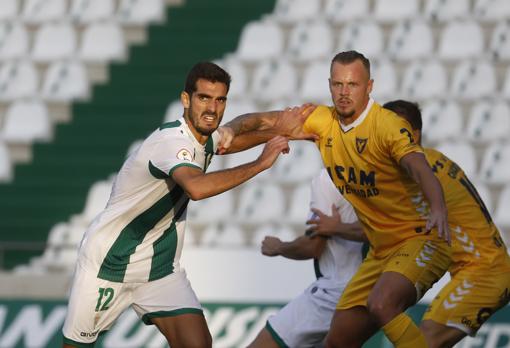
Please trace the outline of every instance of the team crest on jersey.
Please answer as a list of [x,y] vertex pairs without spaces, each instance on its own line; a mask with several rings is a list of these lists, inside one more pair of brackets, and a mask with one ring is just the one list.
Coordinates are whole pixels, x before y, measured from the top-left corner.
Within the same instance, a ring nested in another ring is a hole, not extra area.
[[360,153],[361,154],[364,150],[367,144],[368,138],[360,138],[356,137],[356,146],[358,153]]
[[177,158],[181,160],[187,161],[191,162],[192,160],[192,156],[190,152],[186,149],[181,149],[177,154]]
[[332,142],[333,138],[332,137],[328,137],[326,142],[325,147],[332,147]]

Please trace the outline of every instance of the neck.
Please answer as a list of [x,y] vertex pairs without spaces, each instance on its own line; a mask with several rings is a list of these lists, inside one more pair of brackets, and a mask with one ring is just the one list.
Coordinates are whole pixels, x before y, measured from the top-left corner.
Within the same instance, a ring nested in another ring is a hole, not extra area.
[[187,124],[192,134],[198,142],[202,145],[204,145],[207,141],[209,137],[210,136],[204,135],[197,130],[189,120],[188,117],[184,117],[185,121]]
[[358,119],[365,110],[367,107],[370,99],[368,98],[367,98],[360,112],[355,112],[355,113],[349,116],[341,116],[336,110],[338,120],[344,125],[349,125]]

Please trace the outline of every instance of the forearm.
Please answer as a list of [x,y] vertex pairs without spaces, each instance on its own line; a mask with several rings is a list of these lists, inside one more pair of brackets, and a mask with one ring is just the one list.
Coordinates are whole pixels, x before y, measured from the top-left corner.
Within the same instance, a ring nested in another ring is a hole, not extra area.
[[278,111],[269,111],[271,112],[247,113],[249,114],[240,115],[224,125],[224,126],[229,127],[233,130],[235,135],[237,136],[241,134],[253,131],[259,131],[266,130],[273,127],[280,112]]
[[439,181],[433,173],[431,169],[425,159],[423,157],[423,161],[409,169],[409,171],[413,179],[417,182],[429,203],[432,209],[445,209],[445,204],[443,191],[441,185]]
[[222,154],[229,154],[239,152],[253,147],[262,144],[266,142],[279,134],[271,129],[260,131],[252,131],[241,134],[233,138],[232,142],[228,149]]
[[298,238],[291,242],[282,242],[279,247],[278,250],[279,255],[290,259],[299,260],[304,260],[316,257],[319,257],[322,252],[323,248],[323,243],[325,246],[325,239],[321,237],[316,237],[312,238],[305,236],[303,236]]
[[339,224],[334,234],[337,235],[344,239],[353,241],[362,242],[367,242],[368,240],[363,230],[362,225],[358,222],[353,223],[343,223]]

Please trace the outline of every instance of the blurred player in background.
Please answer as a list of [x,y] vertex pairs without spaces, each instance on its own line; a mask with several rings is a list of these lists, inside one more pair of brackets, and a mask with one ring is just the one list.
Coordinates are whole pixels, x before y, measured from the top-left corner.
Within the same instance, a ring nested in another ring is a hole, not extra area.
[[[217,130],[224,112],[231,78],[228,73],[213,63],[203,62],[195,65],[189,72],[181,99],[184,109],[184,118],[163,125],[153,132],[125,162],[117,175],[108,204],[87,230],[81,245],[70,297],[67,316],[63,327],[64,347],[93,346],[100,333],[108,329],[127,307],[132,307],[145,323],[156,325],[172,347],[211,347],[211,337],[198,300],[179,261],[183,244],[188,199],[199,200],[224,192],[244,182],[272,165],[280,153],[288,151],[288,140],[284,137],[276,137],[268,141],[261,155],[255,161],[233,168],[204,174],[221,140],[229,139],[231,152],[237,148],[236,141],[231,143],[229,130],[220,134]],[[246,130],[257,130],[255,126]]]
[[[338,53],[332,60],[329,83],[333,107],[320,106],[301,124],[293,124],[304,132],[319,135],[317,143],[325,166],[339,191],[353,206],[370,242],[371,248],[368,255],[344,291],[337,307],[326,342],[328,347],[359,347],[381,327],[395,347],[427,347],[424,336],[404,311],[418,301],[421,297],[448,269],[450,262],[449,234],[446,207],[441,186],[431,170],[419,145],[415,143],[408,122],[388,110],[384,109],[370,98],[373,82],[370,76],[370,62],[360,53],[352,51]],[[277,124],[277,119],[272,112],[243,115],[226,124],[235,134],[256,121]]]
[[[328,175],[327,170],[322,170],[312,181],[310,206],[313,212],[309,222],[313,223],[313,230],[328,231],[334,229],[336,236],[329,238],[318,236],[311,238],[307,236],[312,230],[307,230],[307,235],[302,236],[290,242],[283,242],[278,237],[266,236],[262,243],[261,251],[265,256],[282,256],[290,259],[303,260],[313,258],[317,278],[301,295],[290,302],[275,315],[269,318],[265,327],[248,348],[308,347],[317,347],[322,343],[329,329],[332,317],[338,300],[347,283],[357,270],[362,258],[362,243],[342,239],[339,235],[362,234],[362,228],[352,207],[338,191]],[[331,217],[322,213],[332,211]],[[319,221],[317,214],[321,214]]]
[[[510,301],[510,259],[505,245],[484,203],[478,194],[476,189],[459,166],[439,151],[424,147],[425,155],[433,171],[440,182],[444,191],[448,212],[448,220],[452,234],[452,264],[450,268],[451,281],[442,288],[423,317],[421,328],[425,334],[429,347],[451,347],[467,335],[474,336],[482,324],[496,311]],[[384,103],[384,107],[391,110],[407,120],[411,125],[415,142],[421,144],[422,119],[420,110],[417,104],[401,100]]]

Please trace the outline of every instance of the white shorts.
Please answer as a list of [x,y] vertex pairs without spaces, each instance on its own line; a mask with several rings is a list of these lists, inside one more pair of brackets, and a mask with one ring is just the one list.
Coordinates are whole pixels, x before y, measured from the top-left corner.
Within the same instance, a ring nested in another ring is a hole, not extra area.
[[266,328],[280,347],[298,347],[300,348],[320,346],[330,328],[331,320],[336,309],[336,305],[344,288],[331,290],[322,288],[314,282],[301,295],[294,299],[285,306],[276,314],[268,319]]
[[123,283],[113,282],[97,278],[95,274],[89,273],[78,264],[74,277],[66,317],[63,328],[64,342],[72,344],[80,343],[85,344],[95,342],[99,334],[109,329],[122,312],[127,308],[131,306],[146,325],[151,325],[151,318],[165,317],[188,313],[195,313],[202,314],[202,308],[190,284],[184,271],[177,272],[157,280],[144,283]]

